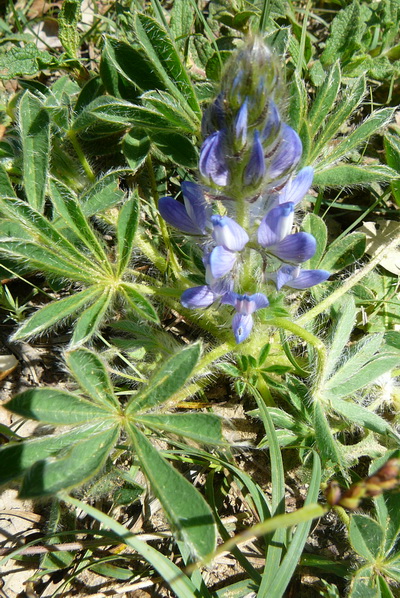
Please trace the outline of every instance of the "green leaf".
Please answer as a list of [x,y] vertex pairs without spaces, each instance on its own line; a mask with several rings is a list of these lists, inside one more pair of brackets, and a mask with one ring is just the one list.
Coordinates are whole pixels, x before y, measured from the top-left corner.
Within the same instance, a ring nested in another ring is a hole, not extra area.
[[[400,174],[400,136],[397,134],[393,134],[387,133],[384,138],[384,145],[386,161],[389,167],[393,169],[397,174]],[[391,183],[392,192],[396,202],[399,207],[400,205],[400,181],[396,180]]]
[[131,425],[128,430],[135,448],[135,452],[143,470],[151,485],[152,490],[161,503],[172,528],[180,540],[184,541],[193,553],[201,558],[214,551],[216,544],[216,529],[211,510],[203,498],[190,482],[186,479],[163,458],[144,435]]
[[326,394],[331,398],[338,398],[348,396],[371,383],[384,373],[398,367],[399,363],[399,354],[386,354],[382,352],[362,367],[355,371],[351,377],[344,381],[340,379],[340,370],[329,380],[325,387]]
[[157,550],[153,548],[147,543],[140,539],[139,535],[132,533],[125,527],[116,521],[115,518],[107,516],[106,514],[86,503],[70,497],[65,497],[65,501],[82,510],[101,523],[103,527],[111,529],[114,534],[121,539],[121,543],[128,545],[132,549],[139,554],[157,570],[160,575],[171,588],[174,594],[179,598],[198,598],[198,593],[195,587],[189,578],[171,561]]
[[222,50],[217,53],[215,52],[208,60],[206,66],[206,72],[207,78],[211,80],[211,81],[220,82],[224,66],[228,62],[232,55],[232,51]]
[[351,4],[344,8],[339,10],[332,23],[330,35],[327,39],[325,48],[320,58],[323,65],[329,65],[339,59],[343,60],[357,51],[360,47],[361,39],[365,26],[361,18],[360,6],[358,0],[354,0]]
[[109,288],[104,290],[100,296],[96,298],[94,302],[81,313],[74,326],[74,331],[70,343],[71,346],[81,345],[91,338],[97,331],[104,318],[113,297],[113,290]]
[[334,146],[334,149],[325,156],[318,164],[318,170],[322,170],[327,165],[331,164],[348,154],[355,148],[368,139],[386,125],[392,120],[395,108],[384,108],[379,110],[375,110],[369,117],[350,134],[346,135],[344,139]]
[[122,143],[122,150],[127,161],[134,174],[143,165],[150,150],[150,140],[147,134],[144,130],[139,130],[135,128],[135,129],[128,132],[125,136]]
[[[271,481],[272,487],[271,516],[281,515],[285,513],[285,475],[282,457],[278,439],[270,413],[263,399],[258,393],[254,393],[266,434],[268,443],[271,461]],[[267,596],[271,587],[273,577],[282,558],[283,551],[283,547],[286,537],[285,529],[281,528],[276,530],[270,537],[268,541],[268,548],[264,570],[259,590],[259,596]]]
[[41,333],[45,330],[69,317],[89,303],[93,302],[99,295],[102,291],[99,288],[95,287],[82,291],[60,300],[52,302],[37,311],[23,323],[13,336],[13,339],[20,340],[34,336]]
[[357,312],[354,299],[351,295],[345,295],[332,307],[331,312],[332,328],[330,332],[329,345],[329,350],[327,364],[324,374],[327,379],[335,368],[341,357],[342,353],[348,342],[352,331],[355,325]]
[[117,265],[118,263],[117,275],[120,277],[125,270],[130,260],[133,248],[133,243],[137,229],[139,214],[139,198],[137,193],[134,193],[129,200],[125,202],[119,213],[117,225]]
[[63,0],[60,12],[58,17],[59,31],[59,38],[68,55],[73,58],[77,58],[80,45],[80,38],[78,30],[78,25],[81,19],[81,6],[82,0]]
[[342,165],[332,166],[325,170],[318,171],[318,168],[316,168],[313,184],[318,186],[339,187],[343,187],[357,185],[366,185],[369,183],[380,183],[391,182],[399,177],[398,173],[389,167],[381,164],[372,165],[372,164],[357,165],[351,164],[340,164]]
[[64,456],[52,457],[36,462],[25,475],[22,484],[19,495],[22,498],[34,498],[42,496],[48,496],[84,483],[96,474],[103,465],[118,438],[119,428],[113,427],[93,435],[75,444]]
[[90,217],[98,213],[106,210],[118,203],[122,200],[125,194],[119,187],[119,175],[123,176],[127,173],[124,171],[115,171],[105,175],[99,179],[81,196],[80,200],[82,211],[86,217]]
[[[326,385],[334,388],[337,384],[345,385],[346,381],[359,371],[361,367],[362,367],[371,360],[382,344],[383,334],[376,334],[372,335],[369,335],[354,345],[345,362],[339,365],[340,367],[329,380]],[[333,371],[333,368],[329,368],[329,371]]]
[[181,129],[187,131],[191,131],[195,134],[197,131],[197,123],[188,119],[187,115],[180,105],[180,104],[170,93],[156,90],[144,93],[141,97],[144,106],[151,110],[154,110],[166,119],[177,130]]
[[336,101],[341,81],[340,63],[338,60],[332,67],[322,86],[317,93],[309,113],[310,127],[314,137],[326,119]]
[[51,198],[58,212],[65,222],[84,244],[94,255],[107,272],[112,272],[104,247],[100,242],[82,211],[76,198],[67,186],[55,179],[50,179]]
[[91,422],[97,419],[109,419],[113,411],[110,406],[106,409],[68,392],[55,389],[50,388],[34,388],[23,392],[15,396],[4,405],[8,410],[13,412],[26,418],[53,424],[72,425]]
[[356,571],[352,581],[350,591],[347,598],[382,598],[378,587],[376,587],[376,575],[374,571],[374,567],[362,567]]
[[158,131],[149,131],[149,136],[156,149],[156,152],[161,154],[161,160],[169,160],[175,164],[188,168],[195,169],[198,161],[198,154],[190,138],[181,134],[170,132],[166,133]]
[[[56,245],[53,252],[48,248],[37,243],[28,241],[24,239],[12,239],[2,238],[0,245],[0,253],[13,258],[17,258],[20,263],[29,265],[29,268],[56,275],[63,278],[67,277],[72,280],[88,282],[91,277],[98,278],[98,274],[90,269],[84,269],[73,262],[61,257],[57,252]],[[81,261],[84,263],[83,256]]]
[[335,109],[327,119],[324,127],[315,141],[313,152],[311,154],[310,160],[313,160],[326,150],[326,146],[331,139],[336,135],[361,102],[364,96],[366,89],[365,77],[361,77],[351,82],[342,93],[343,99],[340,101]]
[[385,419],[364,407],[354,402],[348,401],[344,401],[338,398],[334,398],[328,395],[332,408],[339,414],[346,419],[357,425],[366,428],[384,436],[390,436],[399,439],[394,433],[389,423]]
[[101,405],[110,405],[119,408],[119,403],[114,393],[114,390],[105,365],[99,355],[85,348],[79,348],[65,352],[65,360],[68,367],[82,389],[92,400]]
[[4,165],[0,163],[0,196],[7,197],[16,197],[12,184]]
[[307,263],[310,268],[313,269],[317,268],[324,253],[327,241],[327,228],[323,220],[323,219],[312,213],[308,213],[302,223],[302,230],[313,235],[317,242],[317,248],[314,255]]
[[182,387],[192,372],[200,356],[200,345],[197,343],[183,349],[166,361],[156,374],[150,379],[145,388],[138,392],[130,401],[126,410],[126,414],[132,414],[148,410],[163,403]]
[[192,31],[192,27],[195,17],[195,13],[191,4],[185,0],[174,0],[174,3],[170,13],[170,29],[175,41],[175,44],[182,50],[184,45],[186,44]]
[[355,514],[351,516],[349,530],[349,540],[354,550],[369,563],[374,564],[376,560],[383,555],[384,530],[376,521],[365,515]]
[[13,442],[0,447],[0,485],[10,481],[21,476],[25,470],[32,466],[37,461],[58,453],[63,449],[70,446],[74,443],[90,435],[93,431],[97,431],[101,422],[92,425],[84,426],[53,436],[46,436],[32,439],[21,442]]
[[186,437],[203,444],[216,445],[220,445],[225,444],[222,434],[222,420],[218,416],[207,413],[179,413],[175,414],[158,415],[148,414],[135,417],[135,421],[144,425],[150,428]]
[[153,71],[159,76],[166,88],[176,100],[181,101],[182,106],[188,114],[192,114],[196,118],[200,118],[201,112],[192,84],[170,37],[160,24],[152,18],[144,14],[137,14],[135,21],[135,31],[137,39],[147,56],[152,66]]
[[366,243],[366,239],[364,233],[351,233],[345,237],[337,240],[332,243],[320,264],[320,268],[333,272],[341,270],[347,266],[354,263],[364,255]]
[[298,131],[300,130],[302,124],[307,118],[307,92],[305,86],[304,80],[296,70],[295,72],[290,87],[290,94],[289,117],[288,121],[291,127]]
[[129,100],[135,99],[138,94],[138,90],[145,91],[149,89],[163,89],[163,84],[159,79],[152,71],[151,66],[144,56],[142,52],[123,41],[112,37],[106,36],[104,42],[101,58],[100,67],[101,78],[105,86],[108,93],[114,96]]
[[57,67],[59,63],[59,59],[47,52],[39,50],[35,43],[30,42],[21,47],[14,45],[0,53],[0,79],[4,79],[8,80],[17,77],[30,77],[35,75],[41,70],[50,67]]
[[344,464],[344,460],[338,444],[334,438],[326,417],[325,413],[321,404],[317,400],[314,404],[313,413],[313,425],[315,432],[315,436],[317,445],[322,462],[324,464],[331,462],[340,466],[342,468]]
[[[310,529],[313,522],[311,520],[299,524],[291,539],[287,552],[276,570],[271,582],[266,591],[270,593],[257,594],[261,598],[273,595],[276,598],[283,596],[298,564],[299,556],[302,552],[305,544],[309,535]],[[317,502],[320,488],[321,478],[321,464],[318,456],[314,451],[313,456],[313,465],[312,476],[304,506],[306,506]]]
[[34,209],[42,213],[44,206],[46,183],[46,179],[49,165],[50,145],[50,121],[48,113],[44,108],[42,102],[35,96],[29,92],[25,92],[19,104],[19,123],[21,131],[21,136],[23,155],[23,164],[24,186],[28,201]]
[[127,302],[130,308],[131,308],[141,317],[151,321],[157,324],[159,323],[158,315],[155,309],[151,303],[140,293],[135,288],[134,284],[126,283],[121,283],[119,286],[119,290]]
[[[98,276],[98,272],[91,261],[69,241],[39,212],[31,207],[27,203],[15,198],[1,198],[0,203],[0,211],[21,224],[31,235],[34,239],[42,245],[48,244],[51,247],[47,249],[48,253],[54,249],[56,255],[66,259],[71,262],[70,266],[76,266],[78,272],[81,272],[80,280],[87,278],[82,276],[82,265],[87,270],[93,272]],[[69,269],[67,265],[66,272]]]

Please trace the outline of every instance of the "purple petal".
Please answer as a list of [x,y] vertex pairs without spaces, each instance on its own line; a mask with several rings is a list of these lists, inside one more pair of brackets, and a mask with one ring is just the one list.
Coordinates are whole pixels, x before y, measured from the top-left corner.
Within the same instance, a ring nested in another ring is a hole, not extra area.
[[250,296],[245,294],[241,295],[234,292],[228,292],[222,297],[221,302],[223,304],[228,304],[234,306],[237,312],[242,315],[249,315],[253,313],[257,310],[268,306],[269,302],[266,296],[261,293],[257,293]]
[[204,234],[206,230],[207,218],[207,211],[208,205],[204,197],[204,194],[201,186],[192,182],[186,181],[181,183],[182,192],[187,213],[192,221]]
[[206,109],[203,115],[201,126],[203,139],[207,137],[214,132],[221,129],[225,126],[225,117],[223,105],[223,94],[219,94],[212,104]]
[[254,140],[253,145],[250,156],[248,165],[246,167],[244,174],[244,183],[246,186],[251,185],[257,185],[265,175],[266,170],[263,146],[262,145],[259,132],[255,130],[254,136]]
[[185,206],[178,201],[170,197],[161,197],[158,203],[158,209],[163,219],[172,226],[188,234],[201,235],[203,234],[203,230],[194,222],[192,220],[186,211]]
[[234,284],[233,278],[226,276],[215,280],[209,285],[211,290],[215,293],[216,296],[220,297],[232,291]]
[[253,325],[253,320],[252,315],[243,315],[238,313],[233,316],[232,323],[232,327],[235,337],[236,341],[238,344],[244,341],[250,335]]
[[284,239],[290,232],[293,226],[294,210],[294,205],[291,201],[277,206],[270,210],[264,217],[259,227],[257,235],[259,244],[264,247],[275,245]]
[[209,306],[216,300],[216,296],[212,290],[208,286],[204,285],[204,286],[189,288],[182,293],[180,301],[182,305],[186,308],[192,309],[197,308],[204,308]]
[[296,205],[302,200],[308,191],[312,183],[314,172],[312,166],[302,168],[293,180],[289,181],[282,191],[279,197],[279,203],[292,202]]
[[224,156],[224,135],[223,131],[217,131],[205,139],[200,151],[199,169],[202,176],[220,186],[226,186],[228,183],[229,174],[226,162]]
[[256,293],[250,296],[250,300],[255,304],[255,310],[258,310],[269,306],[269,302],[266,296],[262,293]]
[[328,271],[322,270],[302,270],[298,276],[293,280],[286,283],[286,286],[297,289],[306,289],[326,281],[329,278],[330,274]]
[[237,255],[236,253],[228,250],[221,246],[216,246],[218,247],[214,248],[210,255],[210,268],[213,278],[219,278],[231,271],[236,261]]
[[288,236],[275,246],[268,248],[271,253],[283,261],[298,263],[305,262],[313,256],[316,250],[316,241],[314,237],[307,233],[301,232]]
[[298,276],[300,271],[300,267],[292,265],[286,264],[280,267],[276,272],[272,272],[267,274],[267,279],[274,281],[278,290],[280,290],[282,286],[285,286],[289,281],[293,280]]
[[231,218],[224,216],[220,216],[216,214],[210,217],[214,228],[212,234],[213,238],[218,245],[222,245],[223,247],[232,251],[241,251],[249,240],[249,236],[245,230]]
[[246,142],[247,138],[248,114],[248,102],[247,97],[241,106],[237,114],[235,121],[235,136],[238,141],[241,141],[242,146],[244,146]]
[[282,133],[282,139],[276,153],[272,159],[269,170],[269,176],[272,180],[276,179],[296,166],[301,157],[302,151],[302,144],[299,136],[292,128],[285,124],[284,123]]

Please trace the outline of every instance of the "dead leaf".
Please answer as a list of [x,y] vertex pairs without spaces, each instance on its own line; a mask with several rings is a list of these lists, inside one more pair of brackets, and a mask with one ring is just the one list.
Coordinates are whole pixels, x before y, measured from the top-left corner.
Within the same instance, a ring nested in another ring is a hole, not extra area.
[[[369,256],[373,257],[392,241],[393,237],[399,233],[400,222],[378,219],[377,222],[364,222],[361,228],[357,228],[358,232],[362,232],[366,235],[367,243],[366,252]],[[400,276],[400,247],[395,247],[384,254],[380,262],[381,266],[390,272]]]
[[8,376],[17,366],[19,362],[12,353],[8,355],[0,355],[0,380],[2,380]]

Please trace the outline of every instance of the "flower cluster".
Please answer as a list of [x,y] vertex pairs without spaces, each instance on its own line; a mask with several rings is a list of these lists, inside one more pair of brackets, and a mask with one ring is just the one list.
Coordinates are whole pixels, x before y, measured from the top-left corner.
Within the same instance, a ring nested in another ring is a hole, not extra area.
[[[246,339],[253,328],[253,312],[268,306],[268,298],[253,287],[257,279],[254,272],[261,271],[263,281],[272,280],[279,291],[284,285],[296,289],[305,289],[324,281],[330,276],[325,270],[302,270],[300,266],[314,255],[317,243],[312,235],[304,232],[293,232],[295,206],[302,200],[312,184],[313,171],[311,167],[302,168],[295,177],[294,171],[301,158],[302,146],[299,136],[291,127],[282,121],[277,105],[281,89],[278,64],[270,51],[260,40],[255,39],[233,57],[222,80],[220,94],[204,114],[202,126],[205,139],[200,151],[199,168],[205,186],[190,182],[182,183],[183,203],[170,197],[162,197],[159,202],[159,212],[169,224],[185,233],[195,237],[202,250],[206,284],[185,290],[180,300],[186,308],[205,308],[217,301],[233,306],[236,311],[231,325],[238,344]],[[205,194],[221,201],[212,203],[206,199]]]

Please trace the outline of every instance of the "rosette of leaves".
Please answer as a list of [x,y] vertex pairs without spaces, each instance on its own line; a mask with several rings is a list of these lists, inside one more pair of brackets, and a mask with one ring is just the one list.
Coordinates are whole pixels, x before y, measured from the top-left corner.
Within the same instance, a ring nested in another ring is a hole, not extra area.
[[79,199],[66,185],[54,179],[50,179],[50,192],[52,201],[57,213],[53,221],[48,220],[42,213],[24,201],[14,196],[4,197],[0,200],[0,209],[5,219],[0,226],[1,244],[0,254],[33,271],[39,271],[48,277],[77,284],[79,290],[65,298],[49,302],[26,320],[14,334],[14,339],[18,340],[33,337],[66,320],[72,318],[76,319],[71,345],[82,344],[92,337],[107,318],[107,312],[115,300],[119,297],[142,318],[157,324],[158,317],[154,307],[139,291],[127,272],[138,223],[139,203],[137,195],[133,194],[122,206],[119,212],[116,227],[115,259],[111,258],[112,253],[91,225],[89,218],[96,211],[103,200],[111,202],[121,199],[121,193],[118,189],[115,177],[93,186],[89,193]]
[[204,556],[215,549],[216,531],[211,509],[195,487],[169,463],[153,445],[149,437],[149,433],[162,434],[164,440],[172,435],[207,445],[224,445],[221,419],[213,414],[203,413],[165,413],[164,408],[191,375],[200,355],[199,343],[181,350],[164,363],[157,373],[123,405],[117,397],[105,366],[99,355],[85,348],[78,348],[65,353],[66,364],[81,390],[73,392],[48,387],[30,389],[14,397],[5,405],[8,410],[20,416],[55,426],[63,426],[63,431],[46,436],[10,443],[0,448],[0,484],[22,477],[20,497],[35,498],[57,495],[62,498],[63,494],[86,482],[102,469],[107,459],[112,459],[114,449],[122,431],[148,480],[152,491],[160,501],[172,528],[195,555]]

